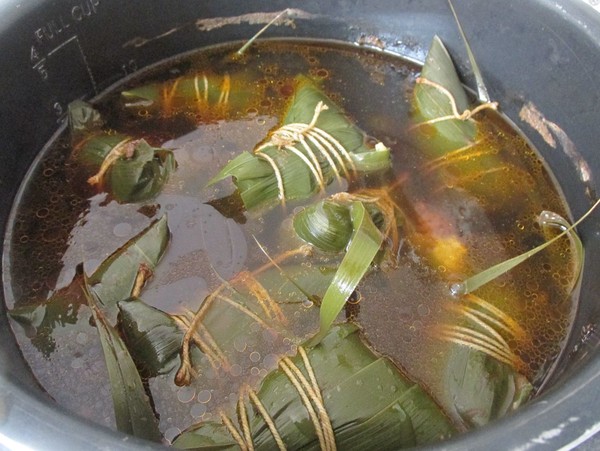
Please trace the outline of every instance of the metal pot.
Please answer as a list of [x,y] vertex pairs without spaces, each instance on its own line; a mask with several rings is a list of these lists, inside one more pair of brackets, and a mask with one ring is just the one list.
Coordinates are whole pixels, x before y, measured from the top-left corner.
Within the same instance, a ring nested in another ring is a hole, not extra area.
[[[295,27],[280,26],[269,29],[269,37],[303,37],[367,43],[372,36],[385,49],[422,62],[433,34],[439,34],[448,46],[467,85],[474,85],[464,48],[446,0],[307,0],[303,1],[257,0],[238,2],[231,0],[31,0],[27,1],[9,0],[0,3],[0,91],[0,232],[2,236],[14,196],[32,161],[64,120],[67,103],[78,98],[91,98],[132,72],[173,55],[215,43],[247,39],[263,25],[263,14],[295,7]],[[524,3],[504,0],[455,0],[455,5],[494,100],[538,148],[561,184],[575,218],[583,215],[594,199],[600,167],[598,150],[600,90],[596,80],[600,69],[600,16],[579,0],[530,0]],[[579,445],[595,450],[600,440],[592,438],[600,427],[600,358],[596,353],[600,336],[595,332],[600,316],[600,278],[595,276],[600,263],[600,233],[597,214],[578,228],[587,252],[581,291],[581,303],[566,350],[542,395],[509,417],[435,447],[447,449],[571,449]],[[30,373],[11,334],[3,302],[0,302],[0,444],[15,449],[114,449],[155,446],[103,428],[72,416],[47,398]],[[519,115],[525,105],[534,105],[546,120],[558,126],[554,147]]]

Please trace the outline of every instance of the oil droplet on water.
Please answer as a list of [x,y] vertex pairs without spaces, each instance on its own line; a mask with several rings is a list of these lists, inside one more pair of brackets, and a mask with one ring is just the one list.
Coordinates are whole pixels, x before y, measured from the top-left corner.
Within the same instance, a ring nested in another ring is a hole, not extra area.
[[269,370],[276,368],[278,364],[278,356],[275,354],[270,353],[272,354],[267,354],[263,359],[263,367]]
[[233,345],[236,350],[241,353],[245,351],[247,347],[247,343],[246,343],[245,339],[241,338],[242,337],[237,337],[234,341]]
[[307,308],[311,308],[314,304],[311,300],[307,299],[306,299],[302,301],[302,303],[303,307]]
[[172,442],[181,432],[180,428],[174,427],[170,427],[164,432],[164,436],[167,441]]
[[198,402],[202,403],[204,404],[209,402],[212,396],[210,391],[208,390],[203,390],[199,392],[197,398]]
[[82,367],[84,363],[83,359],[79,357],[78,358],[74,358],[71,363],[71,366],[73,369],[77,369]]
[[76,341],[77,343],[82,344],[82,345],[87,343],[88,338],[86,333],[81,332],[77,334]]
[[240,365],[238,364],[234,364],[231,366],[230,373],[233,377],[237,377],[241,376],[242,372],[242,369]]
[[124,222],[118,224],[114,226],[113,230],[113,234],[117,237],[127,237],[131,235],[133,231],[132,225],[128,223]]
[[206,413],[207,409],[206,405],[201,403],[195,403],[190,410],[190,415],[196,419],[200,418]]
[[195,396],[195,389],[192,387],[181,387],[177,392],[177,397],[179,401],[183,403],[187,403],[193,400]]
[[249,357],[252,362],[256,363],[260,361],[260,353],[259,353],[255,351],[251,353]]
[[417,306],[417,311],[420,316],[428,316],[430,312],[430,310],[428,306],[424,304],[419,304],[418,308]]

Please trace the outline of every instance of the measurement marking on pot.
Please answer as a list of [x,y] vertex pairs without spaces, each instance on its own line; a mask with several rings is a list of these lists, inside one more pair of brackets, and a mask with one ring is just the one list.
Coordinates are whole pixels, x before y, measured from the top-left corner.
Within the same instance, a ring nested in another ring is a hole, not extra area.
[[62,48],[74,41],[76,44],[87,72],[89,76],[93,89],[96,94],[98,93],[97,86],[96,82],[84,52],[77,35],[72,36],[72,37],[60,44],[48,53],[47,56],[50,57]]

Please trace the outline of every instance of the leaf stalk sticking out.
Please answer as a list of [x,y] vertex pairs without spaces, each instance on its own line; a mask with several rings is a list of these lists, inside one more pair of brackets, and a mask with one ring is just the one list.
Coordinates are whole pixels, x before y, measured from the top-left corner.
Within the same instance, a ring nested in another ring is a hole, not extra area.
[[290,10],[289,9],[285,9],[278,14],[269,22],[263,27],[251,38],[236,52],[236,56],[242,56],[249,47],[253,44],[255,40],[284,15],[288,15]]
[[473,70],[475,76],[477,87],[479,100],[483,103],[491,103],[491,99],[488,92],[482,76],[480,70],[470,46],[458,17],[451,0],[447,0],[456,22],[462,39],[465,45],[471,66]]
[[97,173],[89,178],[87,181],[91,186],[100,185],[103,183],[104,176],[109,169],[121,158],[124,157],[128,159],[132,157],[135,149],[135,141],[128,137],[113,147],[103,161]]

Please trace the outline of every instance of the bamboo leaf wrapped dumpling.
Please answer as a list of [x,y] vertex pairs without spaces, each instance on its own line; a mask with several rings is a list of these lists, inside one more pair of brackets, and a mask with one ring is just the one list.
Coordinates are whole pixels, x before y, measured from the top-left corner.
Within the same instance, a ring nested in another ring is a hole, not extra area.
[[455,429],[441,410],[423,389],[409,380],[387,358],[379,357],[365,345],[359,335],[357,326],[349,323],[331,329],[319,346],[306,349],[301,346],[294,357],[281,359],[277,369],[268,374],[257,391],[247,386],[240,393],[237,409],[237,421],[222,412],[219,420],[201,422],[181,434],[173,444],[176,448],[189,449],[219,448],[224,449],[239,447],[243,449],[314,449],[378,449],[383,442],[391,449],[405,448],[434,442],[452,435]]
[[210,185],[232,176],[245,206],[249,210],[262,205],[291,200],[303,200],[309,198],[318,191],[322,191],[335,180],[342,184],[342,178],[351,179],[355,173],[385,170],[390,167],[390,151],[384,144],[379,142],[372,148],[367,145],[364,132],[349,120],[340,108],[336,105],[306,77],[298,76],[296,92],[281,127],[274,131],[265,142],[250,152],[243,152],[229,163],[211,180]]
[[142,202],[154,198],[162,189],[177,165],[172,151],[165,149],[152,147],[145,139],[139,139],[119,133],[110,133],[102,128],[101,116],[91,105],[78,101],[69,105],[69,118],[73,144],[73,158],[79,163],[96,172],[88,180],[88,184],[100,190],[104,190],[120,203]]
[[245,114],[247,109],[256,102],[257,93],[250,74],[237,72],[232,75],[203,72],[183,76],[169,81],[148,84],[121,91],[121,97],[124,108],[131,110],[159,112],[166,117],[181,111],[193,111],[203,117],[222,117],[225,112],[239,112]]

